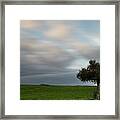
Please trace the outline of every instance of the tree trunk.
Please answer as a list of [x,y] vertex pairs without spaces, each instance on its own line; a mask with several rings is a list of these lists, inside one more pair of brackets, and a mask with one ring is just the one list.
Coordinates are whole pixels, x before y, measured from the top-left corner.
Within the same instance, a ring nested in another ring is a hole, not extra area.
[[97,80],[97,99],[100,99],[100,80]]
[[99,80],[97,80],[97,90],[99,90],[100,84]]

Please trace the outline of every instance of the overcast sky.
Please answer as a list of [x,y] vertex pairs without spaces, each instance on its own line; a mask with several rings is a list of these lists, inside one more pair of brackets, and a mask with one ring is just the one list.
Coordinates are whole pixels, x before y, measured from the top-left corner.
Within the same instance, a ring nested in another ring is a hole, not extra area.
[[94,20],[51,20],[21,20],[20,27],[20,40],[21,44],[20,49],[20,56],[21,54],[20,60],[21,76],[35,74],[48,74],[55,73],[76,71],[82,67],[86,67],[90,59],[96,59],[98,62],[100,58],[100,21]]

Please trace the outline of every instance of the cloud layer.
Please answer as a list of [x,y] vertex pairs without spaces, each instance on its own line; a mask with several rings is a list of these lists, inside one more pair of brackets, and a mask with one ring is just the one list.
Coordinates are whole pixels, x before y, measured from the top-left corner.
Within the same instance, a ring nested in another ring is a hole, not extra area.
[[81,66],[84,66],[89,63],[87,62],[91,59],[96,59],[98,62],[100,58],[100,44],[99,46],[100,40],[100,26],[99,21],[93,20],[83,21],[85,20],[61,21],[57,20],[53,21],[35,20],[34,21],[28,20],[24,20],[22,21],[21,22],[20,30],[21,44],[21,75],[37,74],[38,73],[40,74],[53,73],[69,71],[74,71],[72,70],[80,69]]

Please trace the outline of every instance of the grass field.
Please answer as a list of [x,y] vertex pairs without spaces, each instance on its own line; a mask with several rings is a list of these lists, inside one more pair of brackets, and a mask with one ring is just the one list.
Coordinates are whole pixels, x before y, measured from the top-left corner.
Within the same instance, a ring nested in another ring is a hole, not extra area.
[[94,95],[97,88],[96,86],[60,86],[44,85],[21,85],[20,88],[20,99],[23,100],[93,100],[95,99],[95,95]]

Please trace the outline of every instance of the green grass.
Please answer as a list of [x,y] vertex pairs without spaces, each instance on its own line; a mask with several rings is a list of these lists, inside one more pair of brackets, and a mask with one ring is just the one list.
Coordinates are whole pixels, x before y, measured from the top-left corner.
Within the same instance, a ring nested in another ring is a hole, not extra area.
[[23,100],[91,100],[95,99],[94,95],[97,88],[96,86],[60,86],[44,85],[20,85],[20,99]]

